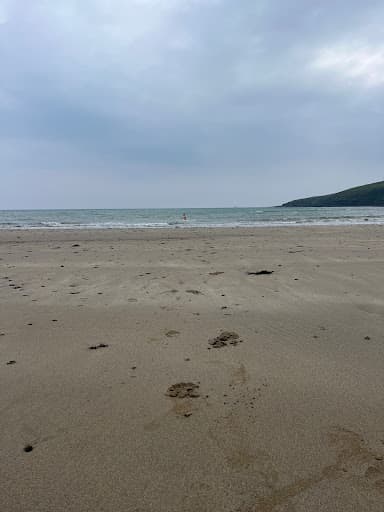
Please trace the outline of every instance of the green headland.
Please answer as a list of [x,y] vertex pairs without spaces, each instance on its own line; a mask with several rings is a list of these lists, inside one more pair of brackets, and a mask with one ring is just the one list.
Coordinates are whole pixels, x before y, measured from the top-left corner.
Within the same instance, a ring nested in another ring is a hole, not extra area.
[[341,207],[364,206],[384,206],[384,181],[373,183],[348,189],[337,193],[294,200],[286,203],[281,206],[285,207]]

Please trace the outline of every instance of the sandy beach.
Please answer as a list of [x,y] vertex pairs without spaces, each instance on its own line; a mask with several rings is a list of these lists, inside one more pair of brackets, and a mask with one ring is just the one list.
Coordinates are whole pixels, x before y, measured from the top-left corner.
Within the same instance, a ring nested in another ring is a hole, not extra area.
[[384,250],[383,226],[369,226],[297,228],[52,231],[0,231],[0,430],[0,512],[353,512],[382,512],[384,500]]

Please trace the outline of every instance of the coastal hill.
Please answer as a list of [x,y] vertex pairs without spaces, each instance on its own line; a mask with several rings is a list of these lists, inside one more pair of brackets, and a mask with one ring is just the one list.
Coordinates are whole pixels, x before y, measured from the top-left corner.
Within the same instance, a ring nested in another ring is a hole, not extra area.
[[333,194],[318,196],[295,200],[288,202],[282,205],[284,207],[341,207],[364,206],[384,206],[384,181],[374,183],[352,188]]

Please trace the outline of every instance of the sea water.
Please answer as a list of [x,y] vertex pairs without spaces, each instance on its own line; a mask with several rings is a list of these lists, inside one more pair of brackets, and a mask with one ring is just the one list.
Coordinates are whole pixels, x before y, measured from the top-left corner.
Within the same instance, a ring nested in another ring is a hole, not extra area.
[[[384,207],[350,207],[318,208],[250,207],[244,208],[196,208],[174,209],[115,209],[59,210],[12,210],[0,211],[0,229],[97,229],[120,228],[173,228],[208,227],[243,227],[319,225],[384,224]],[[186,213],[187,220],[183,221],[183,213]]]

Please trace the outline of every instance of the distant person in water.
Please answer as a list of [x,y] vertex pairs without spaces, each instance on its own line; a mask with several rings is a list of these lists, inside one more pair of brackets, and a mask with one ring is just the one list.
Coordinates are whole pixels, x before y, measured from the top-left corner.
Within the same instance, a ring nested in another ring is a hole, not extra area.
[[186,213],[183,213],[182,216],[183,221],[187,221],[187,218]]

